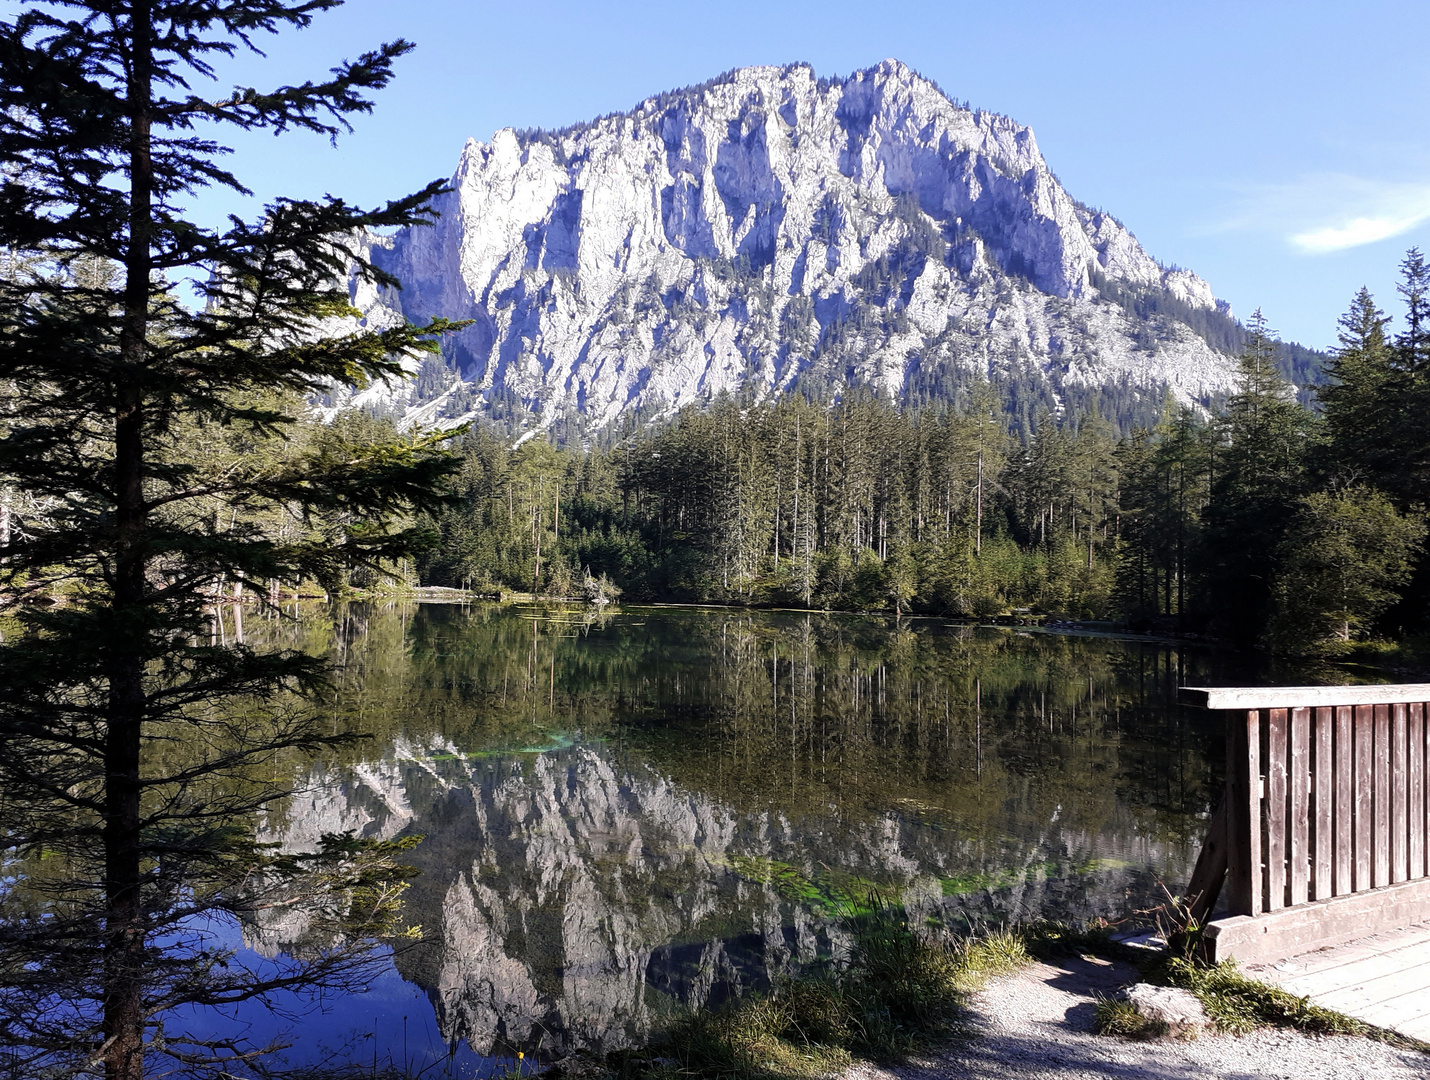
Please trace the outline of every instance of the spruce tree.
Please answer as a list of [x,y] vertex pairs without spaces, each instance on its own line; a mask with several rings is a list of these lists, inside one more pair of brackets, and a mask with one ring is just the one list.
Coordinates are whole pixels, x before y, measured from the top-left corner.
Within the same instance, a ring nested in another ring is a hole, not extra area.
[[1387,486],[1406,502],[1430,502],[1430,419],[1426,412],[1430,407],[1430,265],[1418,249],[1412,247],[1400,265],[1401,280],[1396,289],[1405,302],[1405,329],[1395,336],[1393,349],[1396,366],[1406,386],[1394,404],[1393,418],[1398,426],[1399,439],[1395,459],[1386,463],[1388,472],[1393,471],[1396,483]]
[[1382,612],[1400,599],[1427,531],[1423,513],[1401,514],[1384,494],[1372,488],[1353,486],[1310,493],[1300,501],[1280,550],[1274,589],[1275,609],[1267,632],[1273,644],[1297,651],[1341,651]]
[[[1401,280],[1396,289],[1405,302],[1404,330],[1396,334],[1388,350],[1395,375],[1372,417],[1381,429],[1388,429],[1387,450],[1370,464],[1366,480],[1388,494],[1400,510],[1423,517],[1425,504],[1430,503],[1430,265],[1419,250],[1412,247],[1400,265]],[[1398,635],[1424,631],[1426,606],[1430,603],[1430,564],[1421,557],[1400,601],[1377,619],[1380,629]]]
[[1339,345],[1327,369],[1328,382],[1316,390],[1323,407],[1326,441],[1324,452],[1326,470],[1346,480],[1382,475],[1395,470],[1407,379],[1398,368],[1384,331],[1388,320],[1366,287],[1359,289],[1350,308],[1339,320]]
[[[410,551],[421,535],[404,523],[413,510],[434,507],[447,464],[435,438],[412,437],[357,445],[335,433],[289,453],[238,458],[220,470],[189,446],[196,431],[236,432],[279,443],[297,420],[292,403],[321,388],[401,375],[404,357],[428,350],[447,324],[361,330],[346,292],[349,271],[392,285],[354,243],[363,230],[419,224],[438,185],[372,210],[333,199],[275,201],[257,220],[209,229],[186,215],[185,201],[205,185],[246,193],[212,134],[223,129],[341,135],[411,46],[396,40],[301,85],[209,91],[218,64],[271,33],[302,28],[341,0],[57,0],[27,6],[0,27],[0,240],[11,270],[0,283],[0,482],[42,510],[9,531],[0,566],[0,591],[23,627],[0,650],[0,811],[10,880],[0,891],[0,1065],[17,1076],[95,1075],[133,1080],[153,1072],[243,1071],[253,1048],[184,1031],[180,1011],[342,981],[393,914],[404,876],[391,849],[333,836],[313,855],[278,854],[254,843],[253,818],[284,795],[283,771],[328,742],[310,704],[325,686],[324,665],[311,657],[211,644],[204,626],[220,580],[265,594],[270,581],[341,583],[349,567],[377,567]],[[234,924],[270,904],[306,911],[317,939],[306,956],[249,970],[227,945]],[[198,304],[181,304],[171,283],[182,275],[197,281]],[[301,525],[281,535],[258,523],[270,511]],[[61,596],[53,607],[21,603]]]
[[1227,636],[1249,641],[1261,636],[1270,613],[1276,550],[1285,536],[1296,501],[1303,489],[1312,433],[1310,415],[1294,401],[1292,390],[1278,369],[1276,340],[1258,309],[1251,319],[1246,343],[1241,354],[1236,392],[1230,397],[1221,424],[1222,447],[1218,447],[1211,496],[1204,515],[1201,575],[1206,587],[1203,597],[1211,621]]
[[1401,264],[1401,281],[1396,288],[1406,302],[1405,329],[1389,341],[1385,332],[1388,321],[1364,287],[1357,294],[1349,311],[1340,318],[1339,346],[1327,372],[1331,380],[1318,390],[1326,422],[1326,442],[1322,455],[1324,472],[1337,483],[1372,483],[1395,498],[1402,508],[1430,497],[1430,451],[1425,442],[1430,433],[1425,414],[1430,402],[1430,267],[1417,249],[1411,249]]
[[1406,306],[1406,329],[1395,337],[1395,346],[1398,363],[1403,369],[1422,376],[1430,376],[1430,266],[1418,248],[1411,248],[1400,265],[1401,281],[1397,286],[1397,291],[1404,299]]
[[1156,464],[1156,448],[1152,432],[1144,428],[1135,428],[1116,446],[1116,466],[1120,477],[1116,555],[1116,596],[1122,612],[1139,623],[1160,612],[1160,578],[1158,572],[1161,528],[1158,513],[1162,488]]
[[1077,437],[1072,449],[1072,461],[1069,473],[1072,529],[1086,556],[1085,568],[1090,572],[1094,565],[1094,553],[1111,538],[1109,523],[1116,515],[1118,479],[1114,450],[1117,441],[1115,429],[1094,406],[1091,411],[1078,418]]

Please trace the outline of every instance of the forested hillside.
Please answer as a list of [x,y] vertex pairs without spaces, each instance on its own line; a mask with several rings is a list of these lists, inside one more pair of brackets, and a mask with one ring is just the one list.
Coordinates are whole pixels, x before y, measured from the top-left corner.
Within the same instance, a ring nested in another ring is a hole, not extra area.
[[848,395],[832,405],[797,396],[751,406],[725,396],[708,409],[686,408],[667,426],[636,432],[589,453],[531,438],[514,447],[488,430],[463,437],[455,505],[433,523],[439,536],[421,570],[426,583],[580,596],[589,578],[606,578],[630,599],[817,606],[986,617],[1021,608],[1085,618],[1121,618],[1136,626],[1332,651],[1375,631],[1403,635],[1419,630],[1417,597],[1430,590],[1420,559],[1430,462],[1430,441],[1420,433],[1430,415],[1430,269],[1414,250],[1402,265],[1405,329],[1392,335],[1369,293],[1362,293],[1342,320],[1340,347],[1313,409],[1281,374],[1288,362],[1258,314],[1247,330],[1234,391],[1217,414],[1166,399],[1156,423],[1122,434],[1096,411],[1039,412],[1030,426],[1012,423],[994,386],[972,382],[952,407],[896,408],[883,395]]

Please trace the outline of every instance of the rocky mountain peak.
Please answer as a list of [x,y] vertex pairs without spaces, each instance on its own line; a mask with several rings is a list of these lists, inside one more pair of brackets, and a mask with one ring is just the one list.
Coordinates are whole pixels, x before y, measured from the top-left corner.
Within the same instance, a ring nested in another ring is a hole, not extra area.
[[892,58],[841,80],[821,78],[806,64],[738,69],[703,84],[650,97],[632,109],[557,131],[498,131],[489,142],[467,141],[436,225],[374,241],[374,257],[405,282],[401,293],[354,295],[370,319],[443,315],[475,322],[409,385],[326,402],[392,409],[414,423],[486,417],[520,428],[588,434],[629,417],[659,417],[728,392],[756,401],[796,390],[828,397],[861,385],[906,402],[956,399],[960,387],[980,375],[1006,384],[1026,408],[1103,398],[1104,412],[1155,406],[1168,386],[1183,400],[1208,398],[1229,386],[1231,364],[1207,340],[1206,326],[1230,323],[1227,310],[1194,273],[1160,266],[1117,219],[1073,200],[1044,161],[1030,128],[951,100],[932,82]]

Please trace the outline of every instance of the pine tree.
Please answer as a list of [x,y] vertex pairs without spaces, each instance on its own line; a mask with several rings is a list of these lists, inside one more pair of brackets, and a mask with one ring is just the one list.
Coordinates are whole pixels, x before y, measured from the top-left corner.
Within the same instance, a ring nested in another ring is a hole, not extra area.
[[1116,556],[1116,598],[1123,613],[1138,621],[1159,612],[1153,520],[1149,509],[1154,505],[1156,490],[1156,472],[1153,465],[1155,449],[1151,432],[1144,428],[1136,428],[1119,442],[1115,452],[1120,480]]
[[1430,266],[1418,248],[1411,248],[1400,265],[1401,281],[1397,286],[1397,291],[1404,299],[1406,306],[1406,329],[1394,339],[1397,361],[1402,369],[1421,376],[1430,376]]
[[1183,629],[1197,591],[1192,569],[1200,536],[1201,516],[1206,503],[1211,456],[1207,430],[1193,409],[1179,405],[1169,394],[1164,404],[1163,418],[1154,432],[1136,433],[1123,442],[1118,452],[1123,478],[1120,508],[1126,515],[1118,561],[1118,591],[1125,609],[1136,617],[1176,614]]
[[1387,404],[1398,435],[1393,459],[1385,463],[1387,472],[1394,479],[1375,481],[1397,495],[1404,504],[1430,502],[1430,418],[1426,411],[1430,406],[1430,265],[1418,249],[1412,247],[1400,265],[1401,280],[1396,289],[1405,302],[1405,329],[1396,335],[1393,347],[1394,361],[1403,383],[1396,400]]
[[[284,794],[283,770],[329,742],[309,703],[325,686],[324,664],[307,656],[209,644],[206,609],[225,580],[263,596],[270,581],[318,580],[340,589],[350,567],[387,567],[422,538],[407,515],[434,506],[448,465],[436,439],[418,436],[357,445],[336,431],[288,453],[238,457],[221,469],[192,450],[196,432],[240,432],[256,441],[280,439],[296,422],[284,405],[329,385],[400,376],[404,357],[430,350],[447,324],[359,330],[345,285],[350,271],[392,285],[350,241],[365,229],[419,224],[438,185],[371,211],[335,199],[275,201],[258,220],[210,230],[185,217],[185,199],[206,185],[247,193],[207,133],[220,128],[340,135],[411,46],[397,40],[302,85],[204,96],[215,65],[265,34],[303,27],[340,0],[135,0],[112,2],[29,4],[0,30],[0,247],[25,266],[0,284],[0,480],[49,508],[7,538],[0,587],[9,605],[41,593],[68,598],[55,608],[18,607],[24,629],[0,648],[0,788],[12,882],[0,894],[0,1042],[15,1076],[103,1075],[110,1080],[140,1080],[150,1053],[183,1070],[240,1069],[248,1049],[184,1031],[184,1005],[221,1005],[344,979],[395,913],[404,875],[391,848],[334,836],[314,855],[281,855],[254,844],[253,816]],[[307,911],[318,938],[309,954],[250,971],[222,944],[223,927],[271,903]],[[184,274],[197,281],[198,305],[180,304],[168,280]],[[285,537],[261,524],[270,510],[301,525]],[[324,337],[314,329],[326,318],[348,328]]]
[[[1408,512],[1430,498],[1430,418],[1430,269],[1418,250],[1412,248],[1400,265],[1402,279],[1397,288],[1406,303],[1405,329],[1388,342],[1385,330],[1388,321],[1363,287],[1340,322],[1340,346],[1328,371],[1332,381],[1318,391],[1324,407],[1326,437],[1321,470],[1326,481],[1337,488],[1368,484],[1387,495],[1401,512]],[[1383,617],[1388,629],[1403,633],[1422,624],[1426,598],[1430,596],[1430,568],[1421,561],[1402,599]]]
[[1075,539],[1086,553],[1085,568],[1090,572],[1094,567],[1094,554],[1110,540],[1109,520],[1115,515],[1117,483],[1115,450],[1116,436],[1112,426],[1095,407],[1091,412],[1079,418],[1076,441],[1073,447],[1073,459],[1069,474],[1071,505],[1071,526]]
[[1071,454],[1067,435],[1046,408],[1038,413],[1035,433],[1024,449],[1023,459],[1015,466],[1013,478],[1020,521],[1027,543],[1047,551],[1052,549],[1057,533],[1060,508],[1065,524],[1067,515],[1066,497],[1069,492],[1068,476]]
[[1218,449],[1211,498],[1205,511],[1201,571],[1207,586],[1202,598],[1214,623],[1226,636],[1248,640],[1261,636],[1269,616],[1275,555],[1305,483],[1305,468],[1311,441],[1311,416],[1295,402],[1290,386],[1278,371],[1276,342],[1259,310],[1253,316],[1239,361],[1238,383],[1220,423],[1223,446]]
[[1423,513],[1401,514],[1380,491],[1360,486],[1311,493],[1302,499],[1278,555],[1274,613],[1268,630],[1272,642],[1285,649],[1332,651],[1343,648],[1378,615],[1398,600],[1427,532]]
[[1355,295],[1350,309],[1339,319],[1339,346],[1327,368],[1328,382],[1317,389],[1325,421],[1327,470],[1348,479],[1370,475],[1382,476],[1395,470],[1403,420],[1404,392],[1409,383],[1403,371],[1397,370],[1394,355],[1386,340],[1385,329],[1388,320],[1364,286]]
[[[1389,348],[1394,375],[1380,401],[1378,415],[1371,409],[1378,430],[1388,430],[1385,451],[1370,462],[1366,481],[1390,495],[1399,511],[1423,514],[1430,497],[1430,266],[1418,249],[1412,248],[1400,264],[1401,280],[1396,289],[1405,302],[1405,323]],[[1409,583],[1402,591],[1402,600],[1381,617],[1382,629],[1401,634],[1422,631],[1430,598],[1430,563],[1421,558]]]

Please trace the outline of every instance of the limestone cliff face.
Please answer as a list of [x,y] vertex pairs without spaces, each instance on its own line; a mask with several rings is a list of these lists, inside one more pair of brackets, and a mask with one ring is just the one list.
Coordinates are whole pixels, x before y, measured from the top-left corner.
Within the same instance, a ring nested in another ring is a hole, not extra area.
[[[740,69],[705,85],[653,97],[634,109],[555,133],[502,130],[489,143],[467,142],[436,225],[374,240],[374,257],[405,282],[401,293],[354,295],[370,320],[441,315],[475,321],[413,385],[368,389],[358,403],[389,406],[409,420],[431,422],[481,414],[504,415],[535,430],[563,421],[577,431],[599,429],[628,415],[659,416],[729,391],[764,399],[805,383],[827,393],[865,384],[902,401],[944,397],[972,373],[1040,382],[1055,403],[1067,389],[1121,386],[1156,395],[1167,385],[1183,400],[1204,398],[1229,386],[1231,363],[1188,328],[1198,314],[1227,314],[1206,283],[1188,271],[1161,267],[1116,219],[1075,202],[1044,162],[1031,130],[1004,117],[960,106],[906,66],[891,60],[842,80],[823,80],[805,65]],[[1143,317],[1109,297],[1141,297]]]
[[[922,926],[933,920],[956,926],[988,916],[1112,916],[1151,894],[1150,867],[1174,882],[1185,876],[1184,857],[1137,837],[1132,822],[1115,822],[1099,836],[1082,835],[1049,821],[1037,836],[978,838],[891,812],[794,821],[777,811],[746,815],[602,744],[582,744],[545,753],[465,758],[452,746],[397,746],[387,757],[343,774],[315,773],[307,791],[271,823],[266,836],[292,847],[310,847],[323,832],[348,829],[388,838],[410,831],[426,836],[413,858],[423,871],[410,894],[410,918],[428,931],[429,944],[398,959],[399,971],[431,996],[444,1038],[465,1040],[481,1054],[500,1044],[552,1051],[619,1046],[639,1038],[671,1005],[714,1003],[822,956],[840,956],[849,946],[829,899],[856,896],[864,881],[884,883]],[[271,951],[294,939],[302,927],[276,923],[249,929],[249,943]]]

